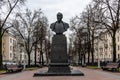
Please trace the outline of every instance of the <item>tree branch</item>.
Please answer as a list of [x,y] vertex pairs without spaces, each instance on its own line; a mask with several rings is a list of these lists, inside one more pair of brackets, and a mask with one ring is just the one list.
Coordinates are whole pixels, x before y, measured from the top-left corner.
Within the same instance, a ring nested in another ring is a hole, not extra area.
[[7,30],[8,29],[14,26],[10,26],[10,27],[5,28],[2,33],[1,36],[2,37]]
[[114,25],[113,27],[115,28],[115,23],[113,16],[111,9],[110,4],[108,0],[106,0],[108,8],[109,9],[112,20],[112,24]]
[[1,28],[3,28],[10,14],[17,4],[19,0],[17,0],[13,6],[8,13],[6,17],[1,26]]

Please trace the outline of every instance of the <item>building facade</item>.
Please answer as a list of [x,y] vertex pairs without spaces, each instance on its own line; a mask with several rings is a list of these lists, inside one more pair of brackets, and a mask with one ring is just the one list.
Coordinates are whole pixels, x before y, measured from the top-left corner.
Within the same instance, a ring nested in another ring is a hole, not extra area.
[[2,49],[3,57],[3,61],[17,61],[17,41],[15,37],[16,36],[11,35],[13,34],[8,33],[4,33],[3,37],[2,38]]
[[[94,53],[95,60],[96,62],[99,58],[100,60],[101,61],[112,61],[113,57],[112,51],[113,53],[112,48],[112,39],[110,33],[109,35],[109,31],[108,33],[107,31],[102,33],[98,36],[100,37],[95,38],[95,39],[94,43],[95,41],[94,46],[95,44],[94,49],[95,50]],[[116,34],[116,55],[117,61],[120,60],[120,29],[119,29]]]

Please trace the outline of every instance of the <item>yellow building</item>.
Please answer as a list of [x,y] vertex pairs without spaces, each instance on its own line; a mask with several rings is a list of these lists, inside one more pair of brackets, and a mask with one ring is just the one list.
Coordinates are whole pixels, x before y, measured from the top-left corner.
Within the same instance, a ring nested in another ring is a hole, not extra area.
[[15,61],[17,57],[16,58],[17,55],[16,54],[17,50],[16,52],[17,40],[16,39],[12,34],[8,33],[4,33],[4,34],[2,38],[2,49],[3,57],[3,61]]

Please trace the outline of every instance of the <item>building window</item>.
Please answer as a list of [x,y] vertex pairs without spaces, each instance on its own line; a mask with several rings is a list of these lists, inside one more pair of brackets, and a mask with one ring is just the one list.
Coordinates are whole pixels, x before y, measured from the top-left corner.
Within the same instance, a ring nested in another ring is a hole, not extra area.
[[20,54],[20,60],[22,60],[22,54]]
[[24,54],[25,60],[27,58],[26,54],[25,56]]
[[119,35],[118,37],[118,43],[119,41]]
[[14,44],[14,39],[13,42]]
[[14,41],[15,46],[17,42],[14,40]]
[[12,46],[10,46],[10,50],[12,50]]
[[118,46],[118,51],[119,49],[119,44]]
[[31,59],[30,62],[33,62]]
[[120,58],[120,54],[118,54],[118,58]]
[[12,53],[10,53],[10,57],[12,57]]
[[3,43],[3,48],[5,44],[6,43]]
[[10,38],[10,43],[12,43],[12,38]]

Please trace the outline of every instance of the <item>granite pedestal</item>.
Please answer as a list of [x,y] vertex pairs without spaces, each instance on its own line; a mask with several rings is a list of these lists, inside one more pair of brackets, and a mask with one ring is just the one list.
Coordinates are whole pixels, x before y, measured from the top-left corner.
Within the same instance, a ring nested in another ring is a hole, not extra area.
[[52,44],[50,58],[50,62],[48,68],[48,70],[42,71],[38,73],[35,73],[34,76],[83,76],[84,74],[78,70],[70,70],[69,63],[68,62],[67,47],[67,41],[65,35],[61,34],[62,35],[54,35],[52,39]]

